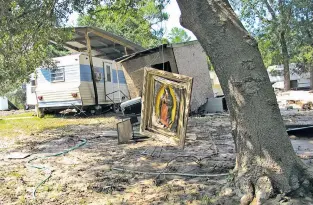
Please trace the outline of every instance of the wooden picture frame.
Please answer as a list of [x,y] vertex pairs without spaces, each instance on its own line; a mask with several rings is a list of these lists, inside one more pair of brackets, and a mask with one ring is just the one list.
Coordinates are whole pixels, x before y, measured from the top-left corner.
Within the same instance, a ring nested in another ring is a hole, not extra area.
[[190,103],[192,88],[193,78],[186,76],[172,73],[151,68],[144,68],[144,80],[142,94],[142,102],[141,119],[140,132],[144,135],[157,138],[172,144],[178,145],[184,149],[188,119],[190,108]]

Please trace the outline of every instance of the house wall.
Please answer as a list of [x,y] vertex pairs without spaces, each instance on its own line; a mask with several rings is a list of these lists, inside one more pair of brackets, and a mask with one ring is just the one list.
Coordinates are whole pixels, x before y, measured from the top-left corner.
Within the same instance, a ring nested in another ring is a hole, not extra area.
[[208,98],[213,98],[214,96],[209,71],[207,60],[207,56],[205,52],[198,41],[193,43],[187,43],[184,45],[173,46],[173,50],[175,57],[178,69],[178,73],[184,75],[188,76],[193,77],[193,82],[191,102],[191,112],[196,111],[201,105],[205,104]]
[[132,59],[126,61],[121,63],[124,71],[126,81],[128,86],[128,90],[131,98],[135,98],[141,96],[143,81],[144,71],[143,67],[150,67],[153,65],[158,64],[169,61],[170,63],[171,69],[173,73],[178,73],[178,71],[173,53],[172,48],[164,48],[163,51],[163,56],[162,54],[162,50],[151,54]]

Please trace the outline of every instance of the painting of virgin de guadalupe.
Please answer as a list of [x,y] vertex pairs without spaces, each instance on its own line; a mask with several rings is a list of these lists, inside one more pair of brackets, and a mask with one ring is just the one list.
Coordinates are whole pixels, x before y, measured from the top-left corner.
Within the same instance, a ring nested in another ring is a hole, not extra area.
[[145,79],[143,89],[143,95],[141,129],[142,133],[153,137],[158,136],[160,139],[160,136],[167,139],[172,139],[183,148],[185,139],[188,116],[192,82],[192,78],[189,77],[149,68],[145,68]]
[[[165,132],[166,131],[171,132],[175,134],[177,131],[177,121],[179,117],[180,97],[181,90],[173,85],[171,85],[169,81],[164,81],[167,79],[157,78],[155,81],[155,87],[154,92],[155,90],[155,95],[153,105],[153,113],[152,126],[158,127],[159,128],[163,128]],[[164,80],[163,82],[161,81]]]
[[159,118],[159,122],[166,128],[170,127],[169,126],[169,120],[170,116],[168,115],[169,107],[168,103],[169,105],[168,92],[166,88],[165,91],[165,92],[161,99],[160,98],[161,103],[160,114]]

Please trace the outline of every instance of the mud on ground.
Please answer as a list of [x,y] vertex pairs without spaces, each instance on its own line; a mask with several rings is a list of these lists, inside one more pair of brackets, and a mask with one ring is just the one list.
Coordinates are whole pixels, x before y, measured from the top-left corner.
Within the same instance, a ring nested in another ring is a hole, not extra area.
[[[117,138],[104,135],[105,131],[114,130],[118,120],[94,125],[83,125],[69,126],[52,130],[48,130],[31,136],[22,136],[18,139],[10,139],[14,142],[7,141],[1,143],[6,143],[11,146],[4,151],[0,151],[0,204],[138,204],[142,205],[147,204],[238,204],[239,200],[232,192],[225,190],[221,192],[221,188],[228,182],[232,182],[232,175],[228,173],[234,167],[235,161],[233,140],[230,131],[230,122],[227,115],[216,115],[204,117],[190,117],[188,125],[188,131],[185,150],[181,150],[176,147],[151,139],[140,142],[120,145],[117,144]],[[43,171],[28,167],[26,163],[30,159],[37,156],[43,156],[63,151],[80,143],[82,139],[88,140],[86,145],[63,156],[53,157],[43,160],[38,160],[33,163],[49,167],[53,170],[52,177],[38,189],[35,200],[31,194],[34,188],[48,174]],[[153,175],[128,173],[114,170],[116,168],[145,172],[162,172],[200,174],[217,174],[226,173],[226,176],[216,177],[201,177],[161,176],[157,178]],[[34,153],[27,159],[8,160],[6,155],[13,151]],[[200,163],[196,162],[195,158],[203,158]],[[192,156],[190,157],[180,157],[176,156]],[[174,160],[167,166],[172,159]]]
[[[128,173],[112,170],[112,168],[119,168],[144,172],[159,172],[166,167],[168,161],[178,156],[186,155],[201,158],[207,157],[201,161],[201,166],[195,162],[195,157],[181,157],[171,162],[164,172],[200,174],[228,173],[234,166],[234,148],[229,129],[230,125],[227,116],[222,115],[217,117],[193,118],[189,119],[186,147],[184,151],[172,146],[151,139],[141,142],[118,145],[116,137],[104,137],[104,131],[115,129],[115,121],[108,124],[81,126],[71,126],[60,129],[51,130],[31,136],[24,136],[19,140],[19,144],[8,143],[13,147],[1,153],[0,164],[1,168],[0,173],[0,204],[22,204],[26,203],[43,204],[197,204],[213,202],[220,193],[220,188],[228,181],[229,176],[215,177],[206,177],[202,178],[196,177],[160,176],[155,181],[156,175],[138,174]],[[38,189],[36,200],[32,199],[31,193],[33,189],[45,176],[45,172],[26,166],[27,161],[33,157],[47,155],[65,150],[79,143],[81,139],[87,139],[86,145],[63,156],[49,158],[45,160],[38,160],[34,163],[51,167],[53,170],[52,177]],[[27,159],[8,160],[6,154],[14,151],[34,153]]]

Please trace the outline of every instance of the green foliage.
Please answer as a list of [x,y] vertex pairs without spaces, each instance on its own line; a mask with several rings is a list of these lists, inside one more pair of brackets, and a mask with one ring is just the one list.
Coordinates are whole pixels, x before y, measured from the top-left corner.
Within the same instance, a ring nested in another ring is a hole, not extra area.
[[46,51],[47,52],[47,56],[50,58],[65,56],[70,54],[71,53],[60,45],[50,44],[49,44]]
[[312,69],[313,67],[313,47],[311,46],[302,46],[297,49],[298,53],[293,56],[292,62],[297,63],[297,67],[299,68],[300,73],[303,72],[309,72],[311,67]]
[[209,58],[208,56],[207,58],[208,66],[210,71],[214,71],[214,68],[212,63],[210,59]]
[[[167,41],[163,38],[163,30],[159,23],[168,18],[167,14],[162,11],[169,0],[121,0],[117,1],[107,0],[6,0],[0,0],[0,88],[0,96],[19,87],[37,67],[44,65],[50,65],[52,57],[60,56],[68,54],[63,49],[58,46],[71,37],[71,31],[68,29],[61,29],[67,21],[69,16],[73,11],[77,11],[81,13],[88,12],[87,16],[81,16],[80,21],[80,25],[90,25],[99,26],[135,42],[147,47],[153,46],[161,42]],[[52,41],[55,45],[50,45]]]
[[307,49],[303,50],[303,46],[313,45],[313,26],[312,22],[313,18],[313,4],[309,1],[305,0],[293,1],[285,1],[253,0],[232,0],[231,2],[236,10],[240,12],[240,17],[243,21],[246,27],[257,39],[259,44],[259,48],[263,57],[264,62],[267,67],[271,65],[282,64],[283,61],[281,36],[283,34],[287,42],[288,52],[290,62],[298,62],[300,59],[299,54]]
[[168,19],[168,15],[162,11],[169,0],[164,0],[130,1],[120,0],[122,1],[115,1],[110,4],[95,7],[95,8],[86,15],[80,15],[78,22],[79,26],[96,26],[132,41],[146,48],[155,46],[161,43],[164,31],[162,27],[160,26],[163,21]]
[[53,40],[56,42],[60,42],[70,35],[64,30],[60,29],[56,30],[55,28],[63,24],[66,20],[66,15],[70,12],[68,7],[72,1],[65,2],[61,1],[49,0],[42,1],[38,0],[27,1],[23,0],[0,0],[1,4],[0,17],[0,83],[0,95],[15,89],[17,85],[21,85],[35,69],[44,63],[50,63],[47,48],[49,48],[49,40]]
[[257,37],[258,45],[260,51],[263,58],[263,61],[266,67],[270,66],[271,65],[276,65],[281,63],[282,62],[281,57],[280,49],[276,42],[272,39],[271,39],[269,35],[262,35],[264,36],[259,36]]
[[191,37],[188,35],[184,29],[176,27],[174,27],[174,29],[173,27],[168,35],[168,38],[171,44],[172,43],[179,43],[186,42],[190,41]]
[[10,102],[18,108],[20,109],[24,109],[24,107],[26,103],[26,93],[24,89],[23,90],[21,85],[19,85],[18,88],[11,92],[7,93],[6,93],[5,97],[6,96]]
[[[104,124],[112,126],[116,124],[114,117],[109,117],[103,118],[103,116],[92,118],[75,118],[69,119],[63,118],[59,118],[52,115],[47,115],[43,118],[38,118],[34,116],[32,112],[27,112],[27,113],[8,115],[10,116],[0,117],[0,137],[16,137],[22,135],[31,135],[45,131],[51,129],[61,128],[66,128],[67,126],[76,125],[91,125]],[[68,132],[71,130],[66,130]],[[66,129],[64,129],[65,133]],[[114,127],[109,127],[112,128]]]

